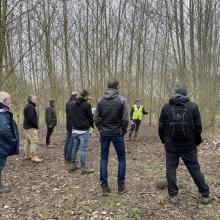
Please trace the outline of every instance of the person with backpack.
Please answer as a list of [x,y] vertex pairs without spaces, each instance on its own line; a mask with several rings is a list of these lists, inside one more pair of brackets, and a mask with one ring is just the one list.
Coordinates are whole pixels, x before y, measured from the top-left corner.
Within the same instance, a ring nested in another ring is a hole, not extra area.
[[179,162],[179,160],[181,157],[193,179],[195,184],[198,188],[199,194],[199,198],[202,203],[206,204],[210,202],[209,186],[206,183],[203,175],[201,172],[197,154],[197,146],[202,143],[201,134],[202,130],[202,126],[199,109],[197,105],[191,101],[187,95],[187,91],[186,87],[179,86],[175,89],[175,93],[169,101],[169,103],[165,104],[162,109],[159,120],[159,134],[161,141],[165,146],[166,158],[166,173],[168,185],[168,191],[171,203],[178,203],[178,190],[176,178],[176,172]]
[[47,127],[46,144],[46,146],[49,146],[50,144],[50,139],[53,132],[54,128],[57,124],[57,117],[55,107],[55,101],[54,99],[50,99],[49,102],[49,107],[47,107],[45,117],[45,119]]
[[80,96],[76,102],[73,106],[73,126],[71,140],[70,142],[73,143],[72,150],[72,158],[71,156],[72,164],[72,171],[74,171],[78,169],[76,158],[77,158],[77,153],[80,148],[80,163],[81,173],[82,175],[86,174],[90,174],[94,172],[94,169],[90,169],[87,162],[87,155],[89,146],[90,136],[91,138],[90,132],[90,128],[94,128],[94,124],[91,106],[88,102],[89,94],[90,93],[86,90],[82,90],[80,94]]
[[24,118],[23,125],[25,137],[24,151],[24,155],[23,160],[30,160],[33,162],[37,163],[41,163],[42,161],[43,160],[39,158],[37,154],[38,142],[38,115],[36,110],[37,102],[37,97],[33,95],[29,95],[27,100],[28,102],[23,111]]
[[65,107],[66,113],[66,131],[67,131],[65,144],[64,147],[64,158],[67,171],[72,171],[72,164],[71,160],[72,150],[73,143],[70,142],[72,133],[73,123],[73,107],[77,100],[79,95],[78,92],[74,91],[76,92],[72,92],[71,96],[69,100],[66,104],[66,109]]
[[140,128],[141,123],[143,116],[148,114],[149,113],[145,111],[144,107],[139,99],[136,99],[136,101],[134,105],[132,106],[130,114],[130,129],[129,134],[128,141],[131,141],[133,132],[135,130],[134,136],[134,140],[137,140],[139,128]]
[[19,154],[19,135],[17,126],[14,120],[13,119],[13,115],[11,111],[10,112],[11,100],[11,96],[7,93],[3,91],[0,91],[0,194],[9,192],[9,190],[2,182],[2,173],[6,163],[7,157]]
[[108,183],[108,168],[109,148],[111,143],[113,143],[115,150],[117,154],[118,162],[118,194],[123,194],[127,192],[125,181],[126,169],[126,157],[125,148],[124,135],[126,134],[129,120],[127,103],[125,98],[119,95],[119,82],[115,80],[109,82],[107,90],[104,95],[100,100],[97,105],[95,113],[95,119],[96,126],[100,133],[101,152],[100,171],[100,180],[103,196],[107,196],[110,192],[110,189]]

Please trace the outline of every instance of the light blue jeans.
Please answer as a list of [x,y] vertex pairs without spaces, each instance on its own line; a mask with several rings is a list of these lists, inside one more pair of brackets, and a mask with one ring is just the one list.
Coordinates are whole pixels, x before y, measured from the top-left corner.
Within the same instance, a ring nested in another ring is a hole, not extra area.
[[86,167],[87,165],[87,157],[88,149],[90,138],[91,136],[89,132],[86,132],[82,134],[77,134],[73,133],[71,138],[72,140],[71,142],[73,143],[72,154],[72,158],[71,156],[72,163],[76,163],[76,159],[78,150],[80,149],[80,162],[81,168]]

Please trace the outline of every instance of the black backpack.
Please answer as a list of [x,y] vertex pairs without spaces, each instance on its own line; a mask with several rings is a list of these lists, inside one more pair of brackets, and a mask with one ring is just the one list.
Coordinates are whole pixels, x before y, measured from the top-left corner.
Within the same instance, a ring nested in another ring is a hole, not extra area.
[[188,141],[192,139],[193,136],[194,126],[192,115],[192,113],[190,110],[189,106],[185,103],[178,103],[174,105],[170,105],[169,123],[170,137],[173,141],[183,143]]

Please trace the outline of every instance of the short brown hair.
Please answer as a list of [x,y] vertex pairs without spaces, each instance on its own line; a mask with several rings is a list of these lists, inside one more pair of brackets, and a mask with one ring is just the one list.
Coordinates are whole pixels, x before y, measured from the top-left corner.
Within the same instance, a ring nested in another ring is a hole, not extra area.
[[108,88],[111,89],[118,89],[119,83],[117,80],[111,80],[113,81],[109,81],[108,84]]
[[83,89],[80,93],[81,97],[85,98],[85,97],[89,95],[89,92],[88,91],[84,89],[84,91]]

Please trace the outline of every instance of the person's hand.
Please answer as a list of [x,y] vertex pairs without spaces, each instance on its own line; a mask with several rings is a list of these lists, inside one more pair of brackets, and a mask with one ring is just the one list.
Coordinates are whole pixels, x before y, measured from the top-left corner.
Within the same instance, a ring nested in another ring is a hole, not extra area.
[[52,128],[54,126],[49,126],[47,127]]
[[135,124],[134,121],[131,120],[130,122],[130,126],[134,125]]

